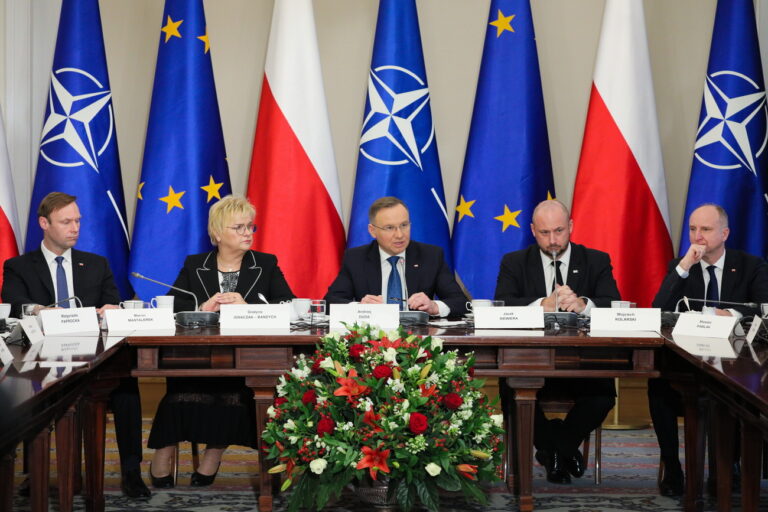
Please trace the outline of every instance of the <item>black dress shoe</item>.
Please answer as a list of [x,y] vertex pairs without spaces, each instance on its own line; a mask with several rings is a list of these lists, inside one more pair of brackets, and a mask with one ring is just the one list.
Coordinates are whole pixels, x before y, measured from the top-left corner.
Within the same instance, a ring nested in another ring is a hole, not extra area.
[[679,468],[672,469],[665,467],[664,476],[659,486],[659,491],[662,496],[672,497],[681,496],[684,491],[684,478],[682,470]]
[[121,483],[121,489],[124,495],[130,498],[146,498],[151,496],[151,493],[145,484],[138,469],[130,470],[123,472]]
[[570,484],[571,480],[570,476],[564,467],[564,462],[561,454],[556,449],[550,452],[545,465],[547,472],[546,477],[549,482],[557,484]]
[[574,454],[566,457],[564,457],[564,465],[566,470],[574,477],[578,478],[582,477],[585,471],[585,466],[583,457],[578,448]]
[[205,475],[198,472],[194,471],[190,479],[190,486],[195,487],[205,487],[211,485],[214,481],[216,477],[218,472],[218,467],[217,470],[214,474],[210,475]]
[[27,475],[18,488],[18,495],[24,497],[29,497],[30,495],[30,485],[29,478]]
[[150,466],[150,475],[152,486],[157,489],[164,488],[174,488],[174,482],[173,475],[169,474],[165,476],[159,477],[154,476],[151,465]]

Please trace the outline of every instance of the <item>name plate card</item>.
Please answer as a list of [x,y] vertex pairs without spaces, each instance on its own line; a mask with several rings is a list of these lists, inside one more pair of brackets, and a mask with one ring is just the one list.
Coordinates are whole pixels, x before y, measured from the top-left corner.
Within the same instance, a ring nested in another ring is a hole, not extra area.
[[290,329],[290,324],[291,304],[252,304],[222,305],[220,309],[220,325],[221,329],[251,329],[255,328],[262,329]]
[[38,322],[38,317],[33,316],[21,318],[19,322],[20,327],[26,335],[32,346],[42,341],[45,338]]
[[594,308],[591,310],[590,331],[617,331],[652,332],[659,333],[661,328],[661,310],[658,308]]
[[734,326],[738,320],[736,317],[728,316],[704,315],[695,313],[683,313],[679,317],[672,334],[675,335],[728,339],[733,331]]
[[680,335],[673,335],[674,342],[688,353],[702,357],[713,357],[731,359],[735,359],[737,355],[728,339],[720,338],[706,338],[698,336]]
[[43,309],[40,313],[44,333],[48,336],[53,335],[82,334],[99,334],[100,330],[97,319],[96,309],[93,307],[79,308]]
[[166,331],[175,332],[175,322],[172,308],[156,308],[154,309],[111,309],[105,310],[106,321],[109,334],[142,332],[143,331]]
[[747,342],[751,345],[763,325],[763,320],[757,315],[755,315],[751,324],[750,329],[746,336]]
[[514,306],[506,306],[502,307],[480,307],[473,310],[475,328],[504,329],[544,329],[544,314],[543,307],[539,306],[516,307]]
[[395,304],[366,304],[353,303],[349,304],[330,304],[330,314],[329,329],[344,329],[343,322],[349,325],[356,323],[360,324],[365,323],[385,329],[397,328],[400,324],[399,305]]
[[0,362],[5,366],[9,365],[13,360],[14,358],[7,346],[5,340],[0,339]]
[[65,357],[80,356],[87,356],[96,354],[99,336],[72,337],[58,336],[45,336],[39,356],[42,359],[53,359]]

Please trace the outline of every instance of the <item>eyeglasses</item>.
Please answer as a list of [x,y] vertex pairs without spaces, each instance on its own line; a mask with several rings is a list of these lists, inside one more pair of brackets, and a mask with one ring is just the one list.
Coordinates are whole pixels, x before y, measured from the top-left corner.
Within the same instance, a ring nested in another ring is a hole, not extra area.
[[249,233],[255,233],[257,230],[257,226],[253,224],[239,224],[234,226],[227,226],[228,229],[232,229],[239,235],[245,235]]
[[371,224],[374,227],[383,231],[388,234],[392,234],[399,229],[403,233],[409,232],[412,224],[409,220],[408,222],[404,222],[397,226],[391,225],[381,227]]

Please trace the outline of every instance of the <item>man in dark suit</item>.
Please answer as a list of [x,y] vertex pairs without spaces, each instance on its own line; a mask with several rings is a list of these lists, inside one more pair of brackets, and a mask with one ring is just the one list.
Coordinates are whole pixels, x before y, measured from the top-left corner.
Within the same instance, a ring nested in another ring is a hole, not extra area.
[[[442,248],[410,240],[410,221],[408,208],[400,199],[393,197],[384,197],[374,201],[369,210],[369,232],[375,240],[367,245],[356,247],[346,251],[339,274],[329,288],[325,298],[329,304],[356,301],[363,303],[406,303],[411,310],[425,311],[434,316],[463,315],[466,311],[466,299],[444,259]],[[440,300],[433,300],[436,294]]]
[[[711,312],[718,315],[739,316],[759,313],[753,309],[745,306],[721,304],[717,301],[768,303],[768,266],[763,259],[738,250],[724,248],[729,235],[728,215],[720,205],[704,204],[692,212],[689,221],[689,237],[691,245],[684,256],[671,261],[666,275],[653,302],[653,306],[668,311],[687,309],[686,303],[677,304],[684,297],[688,297],[691,310],[701,310],[706,306],[712,308]],[[679,446],[677,420],[683,409],[680,393],[672,388],[667,379],[649,379],[648,386],[649,408],[659,444],[664,468],[664,476],[660,484],[660,493],[669,496],[681,495],[683,491],[683,474],[678,455]]]
[[[95,306],[100,315],[104,309],[117,308],[120,297],[107,260],[98,255],[73,249],[79,237],[80,223],[80,213],[74,196],[58,192],[52,192],[43,199],[38,208],[38,221],[43,232],[41,248],[5,261],[2,290],[2,301],[12,304],[12,314],[19,317],[22,304],[36,304],[41,308],[51,305],[62,307],[78,307],[74,300],[63,300],[73,296],[78,297],[84,307]],[[111,408],[114,414],[117,442],[121,460],[122,478],[122,489],[125,495],[133,498],[150,496],[150,492],[142,480],[140,470],[142,454],[141,425],[141,407],[137,379],[125,377],[111,395]]]
[[[505,305],[523,306],[540,305],[547,311],[559,310],[587,314],[594,307],[610,307],[611,301],[620,299],[608,254],[569,242],[573,223],[567,209],[560,201],[549,200],[541,202],[533,211],[531,229],[537,243],[525,249],[506,254],[501,262],[494,299],[505,301]],[[585,469],[582,455],[578,448],[584,438],[602,422],[615,403],[615,391],[612,379],[547,379],[544,387],[539,392],[539,397],[564,395],[576,401],[564,420],[548,420],[537,403],[535,414],[534,443],[537,449],[536,459],[547,468],[547,479],[554,483],[570,483],[570,476],[581,477]]]

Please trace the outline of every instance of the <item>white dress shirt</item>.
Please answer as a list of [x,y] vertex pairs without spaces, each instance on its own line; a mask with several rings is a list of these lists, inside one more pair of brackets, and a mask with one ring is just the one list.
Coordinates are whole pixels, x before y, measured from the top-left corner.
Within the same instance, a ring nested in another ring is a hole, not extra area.
[[[546,290],[549,291],[553,289],[553,284],[555,281],[556,275],[555,266],[550,256],[540,251],[539,252],[543,268]],[[571,247],[570,242],[568,247],[558,259],[561,262],[560,269],[561,276],[564,284],[567,284],[567,279],[570,261]],[[585,315],[589,314],[594,304],[588,297],[579,297],[584,300],[586,307],[581,313]],[[529,306],[540,306],[547,297],[542,297],[532,302]]]
[[[392,256],[379,247],[379,249],[381,263],[382,283],[381,287],[384,303],[387,303],[389,296],[388,287],[388,283],[392,267],[388,259]],[[401,288],[406,296],[402,297],[405,301],[411,293],[407,288],[405,277],[405,251],[394,255],[399,257],[397,264],[401,284]],[[438,300],[434,302],[438,305],[439,312],[437,316],[442,317],[447,317],[450,313],[450,307],[442,301]]]
[[[718,292],[718,297],[721,298],[722,281],[724,268],[725,254],[725,249],[720,258],[713,264],[715,268],[714,272],[717,280]],[[705,293],[705,297],[691,297],[696,299],[703,300],[706,298],[706,291],[709,285],[710,277],[708,268],[711,264],[704,261],[705,260],[701,260],[696,264],[701,266]],[[690,271],[685,271],[679,264],[676,269],[676,270],[681,278],[686,279],[690,276]],[[744,315],[734,309],[726,309],[735,317],[740,318]],[[703,304],[703,302],[699,302],[699,304]]]
[[[63,297],[59,297],[59,293],[57,283],[57,272],[58,264],[55,259],[58,255],[50,251],[41,241],[41,250],[49,269],[54,288],[55,296],[53,303]],[[74,296],[73,276],[72,265],[71,249],[67,249],[61,256],[64,258],[62,262],[66,277],[68,292],[68,296]],[[78,307],[75,300],[69,300],[70,307],[74,308]]]

